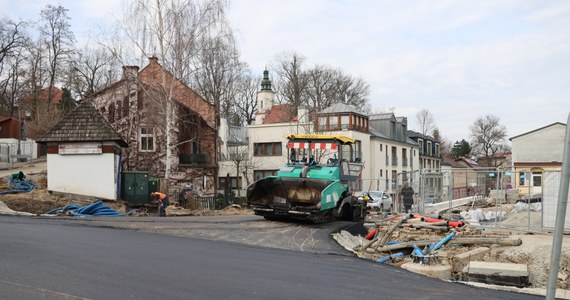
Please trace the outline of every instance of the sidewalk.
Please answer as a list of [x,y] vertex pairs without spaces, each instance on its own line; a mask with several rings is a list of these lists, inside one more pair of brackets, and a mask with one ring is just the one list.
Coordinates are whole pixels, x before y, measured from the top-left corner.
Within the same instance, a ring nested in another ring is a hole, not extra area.
[[20,171],[24,172],[25,174],[41,172],[47,170],[47,163],[45,158],[41,158],[43,159],[38,159],[31,162],[13,163],[13,166],[9,168],[0,169],[0,177],[4,177]]

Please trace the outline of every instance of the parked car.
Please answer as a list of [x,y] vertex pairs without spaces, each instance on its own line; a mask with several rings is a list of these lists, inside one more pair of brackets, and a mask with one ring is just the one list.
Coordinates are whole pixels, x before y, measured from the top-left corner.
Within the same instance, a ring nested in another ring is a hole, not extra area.
[[370,191],[368,192],[364,192],[358,199],[362,201],[365,195],[368,195],[369,199],[366,204],[367,208],[380,211],[386,210],[387,211],[391,211],[393,207],[393,201],[391,195],[383,191]]

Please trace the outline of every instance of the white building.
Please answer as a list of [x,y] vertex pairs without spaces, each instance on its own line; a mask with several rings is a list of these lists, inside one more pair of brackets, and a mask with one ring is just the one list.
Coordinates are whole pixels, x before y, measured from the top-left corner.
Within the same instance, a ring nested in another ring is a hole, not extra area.
[[513,182],[515,182],[514,188],[518,188],[520,194],[524,195],[533,194],[538,194],[542,192],[542,174],[546,171],[557,171],[561,170],[565,136],[566,124],[557,122],[508,139],[512,142],[512,162],[514,167]]
[[83,101],[75,110],[71,112],[41,137],[37,142],[47,144],[47,187],[49,191],[96,197],[101,199],[116,200],[120,197],[119,190],[121,147],[127,147],[126,143],[103,118],[89,101]]

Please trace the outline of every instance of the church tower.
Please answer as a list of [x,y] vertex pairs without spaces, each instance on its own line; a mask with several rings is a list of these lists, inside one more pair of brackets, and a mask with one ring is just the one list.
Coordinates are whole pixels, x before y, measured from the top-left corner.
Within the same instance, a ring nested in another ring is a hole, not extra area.
[[261,83],[261,90],[257,94],[257,100],[258,110],[256,116],[255,124],[262,124],[266,114],[271,108],[273,106],[275,97],[275,93],[272,89],[272,84],[269,78],[269,74],[268,70],[264,70],[263,75],[263,79]]

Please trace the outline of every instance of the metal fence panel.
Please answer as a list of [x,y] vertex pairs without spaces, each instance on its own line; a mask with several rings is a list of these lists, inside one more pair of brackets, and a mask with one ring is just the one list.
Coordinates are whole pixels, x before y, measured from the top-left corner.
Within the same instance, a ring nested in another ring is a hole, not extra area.
[[[549,171],[543,173],[542,180],[542,189],[543,193],[542,197],[543,211],[543,215],[542,226],[546,229],[554,230],[555,226],[557,207],[558,209],[558,200],[560,188],[561,172],[557,171]],[[570,206],[566,206],[566,214],[564,231],[570,231]],[[567,200],[570,202],[570,194]]]

